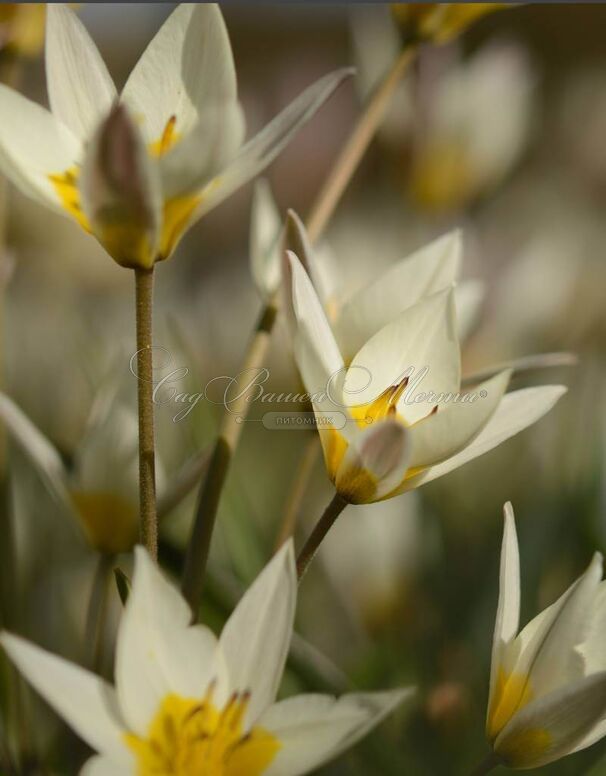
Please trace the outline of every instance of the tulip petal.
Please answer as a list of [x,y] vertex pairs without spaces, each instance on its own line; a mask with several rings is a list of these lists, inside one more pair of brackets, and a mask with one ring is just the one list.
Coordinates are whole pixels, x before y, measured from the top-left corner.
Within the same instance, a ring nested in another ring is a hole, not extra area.
[[279,288],[281,276],[280,236],[282,229],[282,219],[267,179],[259,179],[255,185],[252,204],[250,235],[250,249],[251,269],[254,281],[263,298],[268,298]]
[[501,552],[499,589],[499,598],[493,638],[489,700],[488,709],[493,709],[495,691],[501,666],[503,650],[515,637],[519,628],[520,608],[520,571],[519,552],[513,508],[509,502],[504,507],[504,528]]
[[259,724],[273,734],[279,740],[281,747],[274,760],[268,768],[265,776],[301,776],[314,770],[354,745],[398,706],[413,695],[414,689],[404,689],[390,692],[347,694],[338,699],[321,695],[304,695],[283,701],[271,707],[261,719]]
[[278,115],[260,132],[243,146],[231,164],[201,192],[201,202],[194,217],[200,218],[219,204],[235,191],[268,167],[288,144],[299,130],[309,121],[343,81],[353,73],[352,69],[344,68],[322,78],[307,89]]
[[[408,376],[409,380],[408,387],[397,405],[398,412],[409,425],[428,415],[431,408],[425,403],[417,405],[408,398],[417,395],[426,387],[437,393],[455,393],[459,390],[460,376],[460,351],[455,329],[454,295],[452,289],[446,289],[427,298],[403,311],[398,318],[385,326],[366,343],[354,358],[346,374],[344,389],[345,400],[349,405],[361,407],[375,400],[390,387],[396,385]],[[424,379],[422,370],[428,370]]]
[[122,766],[117,765],[116,762],[105,757],[91,757],[84,765],[80,771],[79,776],[129,776],[132,772],[132,768],[126,765]]
[[351,503],[370,503],[378,500],[389,493],[402,481],[409,466],[411,447],[409,432],[402,424],[395,420],[389,419],[373,423],[370,427],[354,434],[337,471],[335,485],[338,492]]
[[175,587],[168,582],[143,548],[138,546],[135,551],[136,564],[132,587],[119,629],[116,653],[116,684],[121,707],[132,732],[144,736],[152,719],[165,696],[173,692],[183,697],[203,698],[210,683],[216,680],[215,695],[218,703],[227,696],[225,671],[215,637],[210,630],[202,626],[190,626],[192,612]]
[[175,116],[175,133],[183,138],[204,115],[205,110],[218,108],[237,101],[237,89],[235,69],[229,38],[219,6],[215,4],[183,3],[176,8],[150,43],[132,72],[123,90],[122,97],[141,124],[141,129],[147,142],[156,143],[161,139],[169,121]]
[[66,486],[67,474],[59,453],[51,443],[34,425],[16,404],[5,394],[0,393],[0,416],[6,425],[11,434],[23,450],[35,467],[52,494],[61,505],[69,505],[70,501]]
[[65,215],[65,211],[49,176],[55,174],[61,174],[73,167],[79,158],[81,147],[77,139],[50,112],[0,83],[0,113],[2,117],[0,124],[0,169],[25,195]]
[[[430,405],[438,411],[422,420],[410,428],[412,451],[410,468],[434,465],[457,453],[472,441],[486,425],[495,412],[506,390],[511,372],[506,371],[469,391],[462,391],[461,395],[476,396],[474,402],[460,401],[452,402],[442,405],[436,404]],[[427,408],[427,404],[419,404]]]
[[120,762],[128,762],[126,749],[123,744],[124,726],[120,718],[116,696],[113,688],[97,676],[18,637],[7,633],[1,633],[0,642],[13,662],[28,681],[84,741],[96,751],[106,754]]
[[362,346],[373,336],[402,312],[424,298],[452,285],[457,280],[462,256],[462,238],[459,230],[454,230],[423,247],[397,263],[373,282],[359,291],[345,302],[335,323],[335,334],[346,359],[351,360]]
[[248,719],[254,721],[274,700],[279,687],[291,640],[296,606],[297,584],[293,544],[290,540],[280,549],[243,596],[224,628],[220,638],[220,648],[226,660],[231,690],[237,692],[251,692],[248,710]]
[[482,431],[469,445],[456,455],[408,479],[398,491],[402,492],[415,488],[438,478],[484,454],[537,421],[549,411],[568,389],[562,386],[543,386],[524,389],[507,394],[503,399],[492,417]]
[[515,768],[536,768],[554,761],[576,750],[594,726],[606,714],[606,673],[602,672],[582,679],[576,683],[568,684],[553,692],[532,702],[517,712],[495,741],[494,750],[504,758],[506,764]]
[[46,51],[46,69],[50,106],[54,115],[84,143],[88,140],[99,123],[109,112],[117,96],[116,89],[98,50],[81,21],[73,11],[65,5],[52,3],[47,5]]
[[457,327],[459,339],[463,341],[468,338],[478,319],[480,311],[485,295],[485,288],[482,282],[477,280],[466,280],[457,285],[455,292],[455,303],[457,315]]

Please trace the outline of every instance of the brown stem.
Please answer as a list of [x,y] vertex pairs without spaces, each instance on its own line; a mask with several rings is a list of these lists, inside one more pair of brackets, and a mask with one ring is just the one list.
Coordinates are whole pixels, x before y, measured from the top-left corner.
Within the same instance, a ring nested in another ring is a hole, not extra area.
[[337,492],[328,505],[312,532],[300,553],[297,559],[297,571],[299,582],[303,578],[320,545],[336,521],[339,516],[348,504]]
[[502,765],[502,760],[495,752],[491,752],[490,755],[471,772],[470,776],[484,776],[500,765]]
[[153,293],[153,269],[135,269],[136,289],[137,368],[139,436],[140,527],[141,541],[153,559],[157,561],[158,545],[158,533],[156,507],[154,425],[153,390],[152,325]]

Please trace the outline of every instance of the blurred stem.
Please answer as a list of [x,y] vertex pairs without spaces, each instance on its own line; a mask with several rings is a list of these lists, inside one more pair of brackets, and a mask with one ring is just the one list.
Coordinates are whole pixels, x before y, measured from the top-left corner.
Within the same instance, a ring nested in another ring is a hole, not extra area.
[[114,560],[113,556],[105,554],[99,554],[92,585],[87,615],[85,639],[87,651],[87,663],[89,659],[93,671],[101,673],[102,650],[109,599],[109,589],[110,573]]
[[359,120],[342,150],[316,200],[307,221],[307,229],[312,242],[316,241],[323,232],[344,192],[377,131],[385,115],[395,91],[416,55],[416,46],[407,46],[402,51],[384,78],[378,85],[371,95]]
[[275,552],[294,534],[298,517],[303,499],[320,450],[320,442],[316,432],[312,432],[312,436],[308,439],[302,456],[295,473],[295,477],[288,495],[281,524],[279,530],[275,546]]
[[483,776],[502,764],[502,760],[495,752],[491,752],[489,756],[476,768],[471,772],[470,776]]
[[348,504],[339,493],[336,493],[328,505],[312,532],[300,553],[297,559],[297,571],[299,582],[303,578],[320,545],[340,515]]
[[[243,395],[240,401],[225,411],[210,463],[201,485],[192,532],[186,556],[182,585],[183,594],[189,602],[196,620],[202,594],[208,556],[221,494],[250,404]],[[378,129],[398,84],[415,56],[416,48],[405,48],[383,80],[370,97],[350,136],[330,171],[327,179],[317,198],[306,224],[311,243],[316,242],[321,237],[341,197]],[[278,308],[278,294],[275,294],[264,307],[249,344],[241,372],[262,368]]]
[[157,561],[158,549],[158,532],[156,508],[154,429],[153,386],[152,320],[153,301],[153,267],[149,269],[135,269],[136,301],[137,366],[139,438],[140,527],[141,541],[153,559]]

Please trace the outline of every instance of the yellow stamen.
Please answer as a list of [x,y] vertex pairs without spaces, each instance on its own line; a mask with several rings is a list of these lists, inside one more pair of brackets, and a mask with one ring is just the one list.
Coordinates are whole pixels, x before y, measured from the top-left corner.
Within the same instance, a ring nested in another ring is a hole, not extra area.
[[247,695],[233,695],[223,710],[218,710],[212,702],[212,688],[202,701],[170,695],[165,698],[150,726],[146,739],[130,734],[126,735],[126,743],[136,757],[136,776],[192,776],[196,774],[207,776],[261,776],[274,759],[280,747],[279,743],[266,729],[255,727],[245,734],[243,724],[249,699]]
[[179,140],[179,136],[175,131],[176,123],[177,119],[175,115],[172,115],[167,122],[160,139],[153,142],[149,145],[149,153],[155,157],[160,157],[166,154]]
[[406,377],[398,383],[389,387],[375,400],[367,404],[351,408],[350,412],[360,427],[364,427],[379,420],[382,420],[389,417],[397,418],[397,405],[409,382],[409,378]]
[[83,526],[88,540],[93,547],[101,552],[115,554],[131,551],[137,541],[138,533],[138,505],[116,494],[104,492],[78,491],[72,491],[70,495]]

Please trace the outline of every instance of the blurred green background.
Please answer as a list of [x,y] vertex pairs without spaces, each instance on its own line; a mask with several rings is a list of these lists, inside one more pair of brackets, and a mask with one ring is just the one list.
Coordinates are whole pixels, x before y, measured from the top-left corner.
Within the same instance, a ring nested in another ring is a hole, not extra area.
[[[522,559],[523,619],[527,620],[557,597],[606,542],[606,340],[606,48],[606,5],[566,3],[526,5],[486,17],[456,43],[424,50],[340,206],[326,237],[341,269],[342,287],[358,286],[429,239],[457,225],[465,229],[465,276],[479,278],[486,288],[480,318],[463,352],[467,372],[529,353],[568,349],[579,356],[577,367],[516,378],[516,384],[565,381],[571,392],[542,422],[496,450],[424,489],[376,508],[349,507],[301,589],[297,645],[283,691],[341,689],[346,676],[360,689],[418,683],[419,699],[345,757],[321,771],[328,776],[464,775],[486,755],[483,730],[496,599],[502,504],[511,499],[516,510]],[[7,260],[13,271],[7,285],[1,348],[4,389],[71,462],[96,393],[110,380],[117,382],[123,403],[134,408],[135,383],[127,364],[134,349],[131,276],[113,263],[91,238],[9,189]],[[358,114],[364,93],[388,62],[393,33],[387,5],[224,5],[250,133],[259,128],[308,84],[333,68],[356,63],[360,77],[337,93],[267,172],[278,204],[305,214]],[[260,304],[247,266],[251,186],[231,197],[187,235],[174,258],[157,268],[156,342],[171,352],[174,365],[188,367],[182,390],[197,392],[214,376],[235,374]],[[11,626],[48,648],[77,660],[94,559],[19,452],[11,447],[12,522],[17,550],[14,572],[4,564],[3,596]],[[236,596],[268,559],[299,461],[313,440],[306,431],[269,432],[259,423],[248,423],[222,503],[205,606],[206,621],[219,628]],[[172,5],[143,4],[83,4],[79,11],[120,85]],[[73,774],[86,752],[41,702],[8,679],[4,682],[4,711],[23,720],[26,773]],[[211,443],[220,408],[201,401],[185,420],[174,424],[170,406],[158,407],[159,455],[169,477],[187,457]],[[179,571],[193,506],[192,497],[163,524],[162,555],[167,568]],[[606,741],[537,772],[555,776],[606,775]],[[269,361],[271,390],[297,390],[298,382],[283,327],[278,326]],[[298,535],[302,539],[330,496],[330,487],[319,459],[302,504]],[[24,64],[20,89],[33,99],[46,102],[43,62],[38,56]],[[120,602],[113,595],[111,624],[115,627]]]

